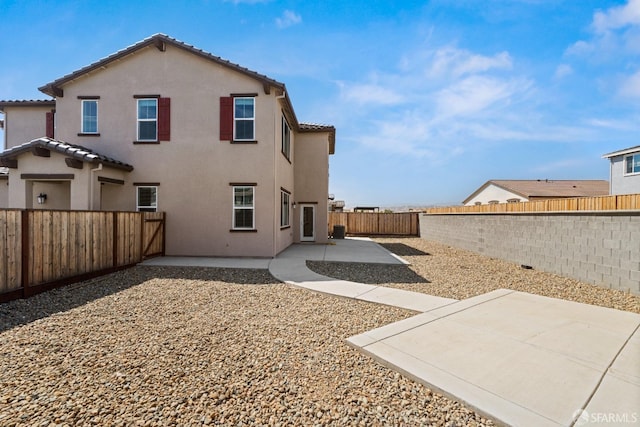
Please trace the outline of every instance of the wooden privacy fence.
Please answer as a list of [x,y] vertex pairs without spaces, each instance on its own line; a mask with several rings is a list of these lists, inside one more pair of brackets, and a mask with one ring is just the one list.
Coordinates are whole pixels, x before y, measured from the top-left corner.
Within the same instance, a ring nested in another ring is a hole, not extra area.
[[619,195],[592,197],[552,199],[528,202],[491,204],[485,205],[444,207],[430,208],[426,212],[430,214],[467,213],[493,213],[516,212],[554,212],[577,211],[598,211],[621,210],[640,210],[640,194],[630,194],[628,195]]
[[345,227],[345,234],[352,235],[366,235],[419,236],[419,220],[417,212],[399,213],[380,213],[358,212],[329,212],[329,231],[333,232],[335,225],[341,225]]
[[0,302],[32,295],[55,287],[129,267],[150,256],[164,254],[165,212],[110,212],[31,210],[0,210]]

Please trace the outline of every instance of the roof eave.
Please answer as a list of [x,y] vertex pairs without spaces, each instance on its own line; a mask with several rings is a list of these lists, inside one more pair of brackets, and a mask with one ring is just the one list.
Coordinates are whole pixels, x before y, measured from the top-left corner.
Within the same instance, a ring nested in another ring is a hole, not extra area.
[[606,154],[603,155],[602,158],[609,158],[618,156],[632,153],[636,152],[640,152],[640,145],[638,146],[631,147],[624,149],[620,150]]

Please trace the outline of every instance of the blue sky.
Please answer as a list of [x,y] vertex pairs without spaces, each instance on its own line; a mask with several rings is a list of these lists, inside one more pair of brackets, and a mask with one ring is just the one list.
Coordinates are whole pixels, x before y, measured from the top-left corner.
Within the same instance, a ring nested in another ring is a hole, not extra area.
[[488,179],[609,179],[608,163],[601,155],[640,144],[640,0],[468,0],[402,1],[357,0],[343,1],[211,0],[189,1],[58,1],[0,0],[0,29],[4,35],[0,50],[0,100],[47,98],[36,88],[159,31],[285,83],[300,121],[330,124],[337,126],[337,151],[330,161],[330,192],[349,206],[416,206],[458,204]]

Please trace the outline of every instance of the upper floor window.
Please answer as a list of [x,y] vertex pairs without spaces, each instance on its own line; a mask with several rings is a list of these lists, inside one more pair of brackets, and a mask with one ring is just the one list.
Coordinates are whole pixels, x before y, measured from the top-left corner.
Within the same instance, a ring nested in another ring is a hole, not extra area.
[[255,208],[254,201],[254,186],[233,186],[233,229],[254,229]]
[[234,97],[234,140],[241,141],[255,141],[255,99],[252,97]]
[[631,174],[640,173],[640,153],[636,153],[636,154],[629,155],[625,157],[625,163],[626,165],[625,170],[625,174]]
[[286,119],[283,115],[282,117],[282,144],[281,149],[286,158],[290,160],[290,143],[291,133],[290,128]]
[[157,133],[158,127],[157,115],[158,105],[158,99],[137,99],[137,137],[138,141],[157,141],[158,137]]
[[136,206],[136,210],[139,211],[156,212],[158,207],[157,202],[157,186],[138,186],[137,189]]
[[87,99],[81,101],[82,118],[81,131],[83,133],[98,133],[98,101],[94,99]]

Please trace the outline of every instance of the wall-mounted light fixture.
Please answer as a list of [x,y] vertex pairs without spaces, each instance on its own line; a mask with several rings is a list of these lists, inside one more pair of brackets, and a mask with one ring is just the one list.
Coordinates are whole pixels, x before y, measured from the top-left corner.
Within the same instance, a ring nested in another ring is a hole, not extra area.
[[47,195],[45,193],[41,193],[37,196],[37,200],[38,204],[43,204],[45,203],[47,199]]
[[293,209],[295,209],[297,205],[298,204],[294,201],[292,205]]

